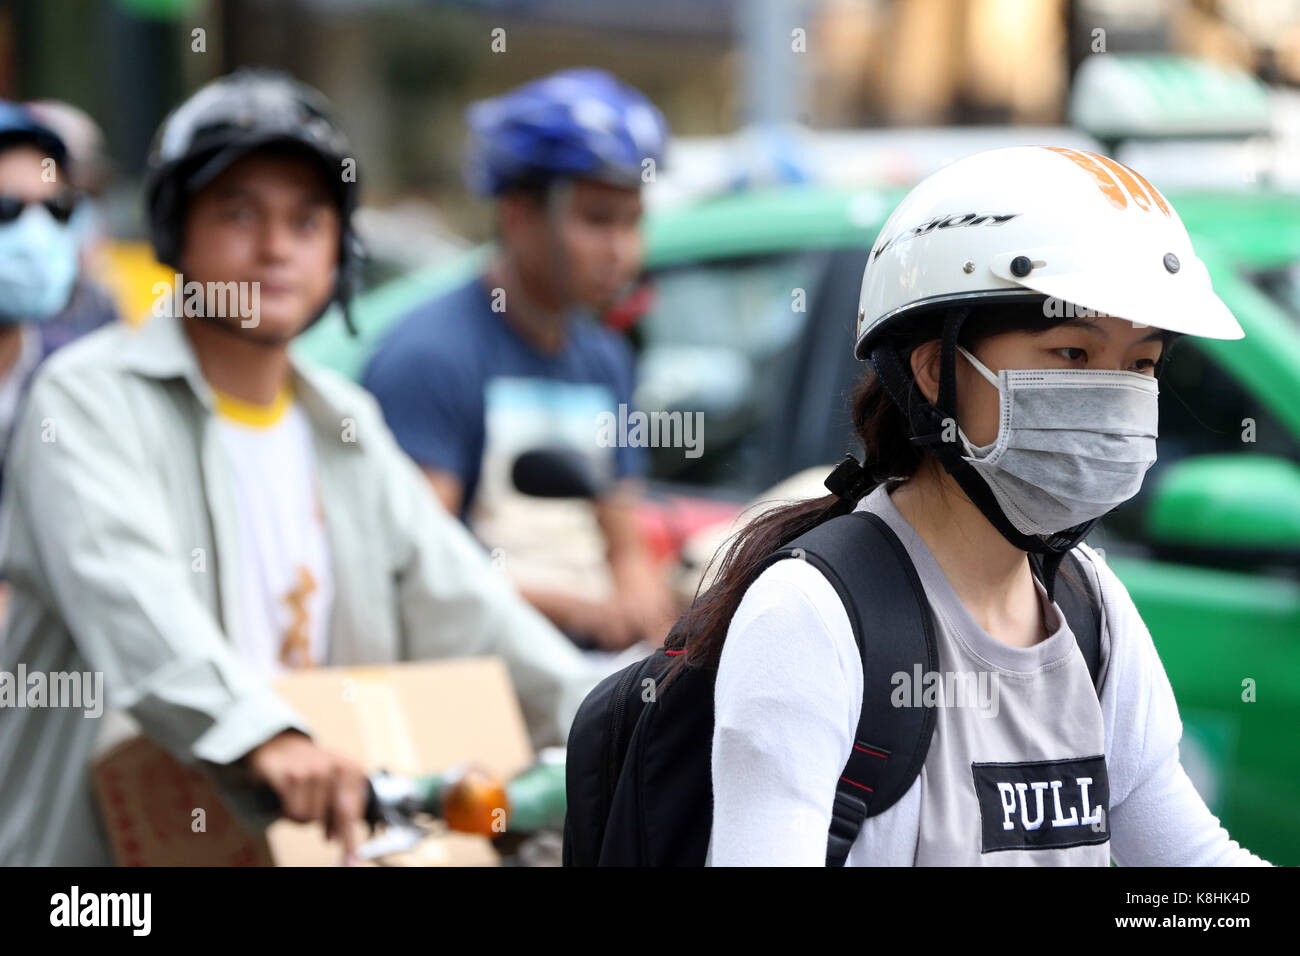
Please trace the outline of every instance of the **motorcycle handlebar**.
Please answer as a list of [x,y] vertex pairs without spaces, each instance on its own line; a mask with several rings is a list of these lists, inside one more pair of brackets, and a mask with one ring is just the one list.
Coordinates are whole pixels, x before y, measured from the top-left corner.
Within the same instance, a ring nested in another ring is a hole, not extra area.
[[[257,809],[269,815],[278,817],[283,815],[283,805],[277,792],[268,784],[262,783],[255,788],[253,798]],[[364,819],[371,828],[382,822],[387,822],[388,818],[384,812],[384,806],[376,792],[375,778],[367,778],[367,792]],[[392,809],[399,809],[395,804]]]

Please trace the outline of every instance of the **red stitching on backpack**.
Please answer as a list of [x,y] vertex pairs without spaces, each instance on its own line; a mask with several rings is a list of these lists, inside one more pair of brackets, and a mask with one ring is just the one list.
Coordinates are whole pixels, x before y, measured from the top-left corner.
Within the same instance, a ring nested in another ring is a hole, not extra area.
[[870,792],[875,792],[872,788],[856,782],[842,776],[840,780]]
[[887,759],[889,755],[882,753],[854,744],[854,749],[875,756]]
[[677,650],[666,650],[665,654],[669,656],[673,656],[680,655],[685,653],[685,649],[681,649]]

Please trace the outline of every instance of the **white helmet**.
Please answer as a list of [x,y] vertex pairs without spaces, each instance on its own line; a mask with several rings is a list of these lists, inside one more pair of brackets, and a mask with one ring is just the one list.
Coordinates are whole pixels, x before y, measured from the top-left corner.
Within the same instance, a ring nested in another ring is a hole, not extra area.
[[1194,253],[1186,228],[1167,200],[1140,174],[1107,157],[1073,148],[1022,146],[984,151],[953,162],[921,182],[902,201],[885,224],[869,256],[861,286],[855,356],[867,359],[878,333],[888,325],[941,303],[972,299],[989,301],[1035,294],[1156,328],[1217,339],[1241,338],[1245,334],[1229,310],[1213,292],[1206,267]]

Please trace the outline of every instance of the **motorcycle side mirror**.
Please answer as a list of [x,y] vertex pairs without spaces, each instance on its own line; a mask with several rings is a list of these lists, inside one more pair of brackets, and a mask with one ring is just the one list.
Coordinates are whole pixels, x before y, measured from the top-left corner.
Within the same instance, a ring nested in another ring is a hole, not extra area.
[[543,498],[596,498],[603,492],[603,485],[587,458],[575,450],[560,448],[526,450],[517,457],[512,470],[512,480],[516,489],[526,495]]

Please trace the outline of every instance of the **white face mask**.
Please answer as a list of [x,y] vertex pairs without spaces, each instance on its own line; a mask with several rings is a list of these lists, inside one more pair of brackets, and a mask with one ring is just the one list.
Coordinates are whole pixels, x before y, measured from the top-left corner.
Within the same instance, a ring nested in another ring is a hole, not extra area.
[[1002,370],[996,376],[965,348],[956,347],[999,392],[1000,418],[997,439],[987,446],[973,446],[959,427],[958,433],[972,466],[988,484],[1007,519],[1023,534],[1053,534],[1099,517],[1138,493],[1147,470],[1155,462],[1158,415],[1158,386],[1155,378],[1135,372],[1072,369],[1052,370]]
[[78,272],[78,240],[68,226],[57,222],[44,207],[32,203],[15,220],[0,227],[0,324],[45,320],[60,312],[70,299]]

